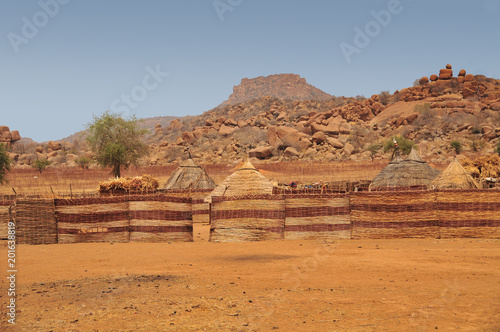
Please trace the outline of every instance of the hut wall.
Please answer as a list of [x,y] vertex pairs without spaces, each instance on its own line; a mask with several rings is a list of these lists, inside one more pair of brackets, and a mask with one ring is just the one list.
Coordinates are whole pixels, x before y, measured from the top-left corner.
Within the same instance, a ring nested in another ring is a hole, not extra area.
[[253,195],[249,196],[229,197],[212,197],[210,241],[215,242],[231,242],[254,241],[284,239],[285,211],[285,201],[283,196],[275,195]]
[[285,196],[285,239],[289,239],[293,240],[300,239],[315,239],[328,240],[341,238],[348,239],[351,237],[351,231],[349,198],[349,194],[340,194],[338,195],[289,195]]
[[407,191],[405,192],[387,192],[351,193],[350,198],[352,233],[352,239],[362,239],[371,238],[375,239],[392,238],[439,238],[438,216],[436,212],[435,193],[428,191]]
[[500,190],[436,190],[437,200],[437,211],[439,219],[441,238],[500,238]]
[[174,197],[162,195],[155,195],[151,196],[133,196],[129,197],[130,222],[130,242],[167,242],[171,241],[184,242],[193,241],[193,230],[191,204],[191,198],[187,197]]
[[16,203],[16,239],[18,244],[55,244],[58,240],[57,225],[55,217],[54,199],[19,199]]
[[10,217],[9,208],[14,202],[13,200],[3,200],[1,201],[0,202],[0,239],[7,239],[8,237],[8,222],[10,221]]
[[116,242],[129,242],[129,220],[128,197],[124,196],[119,197],[80,198],[76,199],[55,199],[56,215],[58,226],[58,243]]

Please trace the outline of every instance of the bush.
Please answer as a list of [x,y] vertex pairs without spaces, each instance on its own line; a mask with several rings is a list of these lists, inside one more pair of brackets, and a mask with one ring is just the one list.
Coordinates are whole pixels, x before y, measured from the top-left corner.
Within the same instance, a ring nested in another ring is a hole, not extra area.
[[370,156],[373,162],[375,156],[377,153],[382,147],[380,143],[376,143],[374,144],[370,144],[367,148],[368,151],[370,151]]
[[43,160],[38,159],[33,162],[32,167],[39,171],[41,175],[41,173],[51,164],[51,162],[45,159]]
[[460,154],[462,150],[462,145],[460,141],[455,140],[451,142],[450,145],[453,150],[455,150],[456,154]]
[[386,90],[384,90],[379,94],[379,98],[380,102],[384,105],[387,105],[389,102],[390,92]]
[[1,142],[0,144],[0,185],[7,182],[6,177],[6,172],[10,171],[10,165],[11,161],[3,144]]
[[500,141],[499,141],[496,146],[495,152],[499,154],[500,156]]
[[76,164],[83,169],[89,169],[89,167],[92,162],[92,160],[83,156],[76,159],[75,160]]
[[[395,137],[394,137],[399,147],[401,152],[406,155],[410,153],[412,148],[415,146],[415,143],[411,140],[405,138],[399,135]],[[384,153],[391,151],[395,149],[395,145],[393,141],[393,138],[386,140],[383,145],[383,149]]]

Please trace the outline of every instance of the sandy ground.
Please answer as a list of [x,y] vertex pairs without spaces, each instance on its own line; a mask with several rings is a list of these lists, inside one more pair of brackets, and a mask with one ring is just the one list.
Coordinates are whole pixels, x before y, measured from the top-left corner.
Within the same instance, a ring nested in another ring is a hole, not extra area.
[[[45,245],[37,246],[20,245],[17,249],[17,323],[14,330],[6,321],[7,281],[2,277],[0,295],[2,304],[0,330],[36,331],[352,331],[500,331],[500,241],[480,239],[439,240],[435,239],[367,240],[343,240],[331,243],[308,241],[281,241],[250,243],[207,243],[207,227],[195,226],[195,243],[147,244],[138,243]],[[3,243],[0,269],[7,271],[6,247]]]

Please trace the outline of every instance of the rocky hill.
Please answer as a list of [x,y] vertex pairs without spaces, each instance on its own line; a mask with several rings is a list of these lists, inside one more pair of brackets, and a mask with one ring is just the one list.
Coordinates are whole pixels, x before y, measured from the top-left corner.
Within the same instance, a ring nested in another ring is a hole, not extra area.
[[233,87],[233,92],[226,101],[222,103],[221,107],[239,104],[247,102],[267,96],[272,98],[276,98],[282,100],[327,100],[334,97],[307,83],[305,79],[296,74],[277,74],[265,77],[261,76],[253,79],[243,78],[240,84]]
[[[142,162],[146,165],[162,165],[183,160],[189,150],[198,163],[232,163],[249,156],[264,161],[309,160],[313,161],[368,160],[372,158],[389,157],[389,153],[384,153],[381,144],[397,135],[411,140],[417,144],[421,154],[426,160],[437,163],[448,162],[457,152],[450,142],[459,142],[461,153],[471,155],[493,153],[500,142],[500,80],[468,74],[462,69],[455,78],[452,67],[448,65],[439,72],[417,80],[415,86],[402,89],[392,94],[385,92],[366,98],[333,97],[309,85],[297,75],[273,75],[269,77],[243,81],[225,103],[198,116],[179,118],[166,123],[158,118],[152,135],[148,139],[152,154]],[[56,165],[75,166],[74,160],[78,154],[93,157],[84,146],[64,142],[60,145],[52,143],[24,148],[24,155],[17,157],[18,165],[27,165],[37,157],[47,157]],[[283,82],[296,82],[282,88]]]

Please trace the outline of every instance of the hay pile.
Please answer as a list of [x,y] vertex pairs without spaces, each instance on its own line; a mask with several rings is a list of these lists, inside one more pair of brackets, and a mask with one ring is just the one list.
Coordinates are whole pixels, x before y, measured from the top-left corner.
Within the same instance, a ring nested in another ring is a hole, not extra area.
[[467,172],[474,178],[479,179],[492,178],[496,178],[500,177],[500,156],[494,155],[487,155],[471,160],[466,158],[462,161],[462,165]]
[[99,193],[122,192],[154,192],[158,188],[159,184],[158,180],[151,176],[146,174],[146,175],[134,177],[118,178],[100,182],[99,185]]

